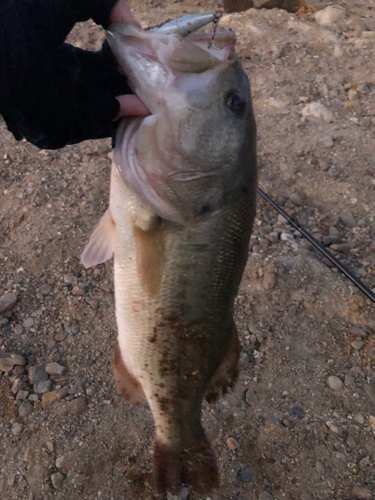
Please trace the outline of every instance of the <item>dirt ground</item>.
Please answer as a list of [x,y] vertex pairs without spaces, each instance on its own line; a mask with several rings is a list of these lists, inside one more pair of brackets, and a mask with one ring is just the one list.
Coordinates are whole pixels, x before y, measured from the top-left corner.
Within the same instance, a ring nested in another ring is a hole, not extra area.
[[[78,260],[90,234],[108,203],[110,140],[88,142],[58,151],[40,151],[27,143],[17,143],[0,122],[0,295],[15,293],[18,301],[0,320],[0,387],[0,495],[3,500],[150,499],[150,448],[154,429],[148,407],[127,407],[116,394],[111,369],[113,348],[116,335],[113,292],[112,262],[86,272]],[[204,404],[203,422],[218,458],[221,475],[221,488],[205,498],[183,489],[179,499],[244,500],[342,500],[375,498],[375,309],[368,299],[295,233],[274,210],[260,200],[248,261],[236,305],[236,317],[242,342],[241,373],[235,389],[215,405]],[[327,26],[310,15],[299,17],[281,10],[253,10],[224,17],[221,26],[232,27],[238,35],[238,52],[250,77],[258,129],[260,186],[294,216],[371,287],[375,289],[375,6],[373,0],[348,0],[344,2],[310,2],[319,9],[331,4],[345,6]],[[186,13],[211,9],[215,1],[161,1],[133,2],[135,11],[145,27]],[[82,47],[98,48],[102,34],[91,22],[78,26],[70,38]],[[11,353],[23,356],[8,362]]]

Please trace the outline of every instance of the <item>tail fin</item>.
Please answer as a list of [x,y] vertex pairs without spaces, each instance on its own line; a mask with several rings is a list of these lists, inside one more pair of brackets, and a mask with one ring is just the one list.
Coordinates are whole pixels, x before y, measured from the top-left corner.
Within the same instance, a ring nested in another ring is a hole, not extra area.
[[202,494],[206,494],[212,489],[219,486],[219,481],[218,470],[215,457],[213,452],[202,427],[198,437],[194,437],[194,442],[190,443],[186,446],[175,444],[170,444],[160,443],[157,438],[154,446],[153,461],[153,480],[155,489],[161,493],[169,492],[175,494],[179,492],[184,485],[190,486],[195,492]]

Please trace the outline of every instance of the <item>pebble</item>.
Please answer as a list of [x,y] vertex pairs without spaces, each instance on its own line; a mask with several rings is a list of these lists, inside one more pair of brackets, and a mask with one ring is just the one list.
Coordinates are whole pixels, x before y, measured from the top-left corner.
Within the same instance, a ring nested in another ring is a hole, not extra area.
[[89,396],[93,396],[95,393],[96,392],[95,387],[91,386],[86,389],[86,394]]
[[354,89],[350,89],[348,92],[348,99],[352,101],[352,100],[356,100],[358,97],[358,92]]
[[0,315],[6,314],[7,313],[11,311],[15,306],[17,302],[17,295],[14,293],[8,293],[4,295],[3,295],[0,300]]
[[75,296],[83,296],[85,293],[85,291],[81,288],[78,286],[74,286],[72,290],[72,294]]
[[349,333],[352,335],[360,337],[367,337],[367,332],[360,328],[354,326],[349,328]]
[[18,436],[22,433],[23,429],[23,425],[20,423],[16,422],[12,425],[11,430],[11,431],[14,436]]
[[65,456],[61,456],[57,458],[55,462],[56,467],[60,469],[64,466],[65,458]]
[[364,345],[364,342],[362,340],[358,339],[352,342],[351,341],[351,346],[357,351],[361,350]]
[[358,413],[353,415],[355,416],[353,417],[355,422],[361,425],[364,424],[364,416],[361,414]]
[[317,472],[321,475],[324,475],[325,473],[325,467],[321,462],[317,461],[316,464],[316,468]]
[[21,335],[23,333],[23,329],[22,325],[18,324],[14,326],[14,331],[17,335]]
[[339,216],[340,219],[348,228],[352,228],[356,226],[356,222],[352,214],[349,210],[345,210],[341,212]]
[[65,367],[61,365],[56,362],[51,362],[46,365],[45,370],[49,375],[54,376],[61,376],[67,371],[66,367]]
[[37,399],[39,399],[37,394],[30,394],[28,398],[31,402],[35,402],[39,400]]
[[373,496],[371,491],[367,486],[360,484],[356,484],[352,489],[352,494],[354,499],[359,500],[372,500]]
[[329,26],[334,24],[345,19],[346,15],[346,9],[338,5],[332,5],[327,7],[316,12],[314,16],[317,24]]
[[32,328],[30,327],[34,326],[34,319],[30,317],[28,318],[23,322],[22,326],[25,328]]
[[86,410],[87,406],[87,402],[86,398],[82,397],[81,398],[77,398],[71,401],[70,404],[70,410],[72,415],[76,416],[81,414]]
[[99,306],[99,304],[98,300],[90,298],[88,298],[87,297],[86,302],[93,310],[97,310]]
[[373,431],[374,429],[375,431],[375,416],[370,415],[369,418],[369,423]]
[[1,353],[0,356],[0,371],[4,372],[8,372],[12,370],[15,365],[19,366],[23,366],[27,363],[24,357],[20,355],[16,354],[6,354]]
[[304,414],[304,411],[302,407],[298,406],[294,406],[291,410],[290,412],[292,416],[294,416],[300,419],[303,418]]
[[245,468],[243,469],[237,473],[237,479],[242,482],[249,483],[250,483],[253,477],[253,473],[250,468]]
[[7,481],[8,485],[11,487],[15,484],[16,474],[13,473],[9,475]]
[[52,289],[51,285],[45,284],[44,284],[39,288],[39,292],[44,295],[49,295]]
[[319,119],[323,119],[325,121],[329,122],[333,121],[333,115],[331,111],[327,107],[322,104],[318,102],[311,102],[302,109],[301,113],[304,118],[311,117]]
[[22,401],[27,399],[29,395],[29,392],[25,390],[21,390],[17,393],[16,398],[16,400],[20,400]]
[[346,374],[345,377],[344,382],[345,386],[350,386],[354,384],[354,379],[352,375],[348,374]]
[[62,488],[65,477],[64,476],[61,472],[56,472],[51,475],[51,480],[52,484],[55,489],[60,489]]
[[233,451],[239,448],[240,446],[240,445],[237,440],[232,437],[229,437],[226,441],[226,443],[229,449]]
[[356,446],[356,442],[353,436],[349,434],[349,435],[346,442],[349,447],[351,448],[355,448]]
[[370,463],[370,458],[371,457],[367,456],[365,457],[359,461],[359,466],[362,470],[363,469],[367,468]]
[[326,422],[327,427],[334,433],[338,433],[339,431],[338,427],[331,421],[327,421],[329,422]]
[[30,384],[35,384],[39,382],[48,380],[48,374],[45,369],[45,367],[43,364],[39,364],[30,367],[28,375],[29,377]]
[[46,392],[42,397],[42,406],[45,408],[50,406],[55,402],[60,400],[64,398],[68,395],[68,387],[63,387],[63,388],[55,390],[55,391]]
[[245,397],[246,403],[250,406],[255,406],[258,402],[258,398],[254,391],[250,389],[246,391]]
[[11,390],[11,391],[13,394],[17,394],[22,388],[24,386],[24,382],[20,379],[19,378],[15,380],[14,381],[12,385]]
[[259,495],[258,500],[274,500],[274,496],[273,498],[272,494],[267,491],[264,491]]
[[65,284],[76,285],[77,285],[78,281],[76,276],[74,274],[70,273],[65,275],[64,274],[63,280]]
[[265,270],[264,276],[263,279],[263,285],[266,290],[274,290],[277,284],[277,277],[276,273],[272,270]]
[[20,366],[18,365],[13,368],[13,373],[16,377],[20,378],[24,376],[22,375],[25,375],[26,371],[24,366]]
[[57,333],[54,338],[57,342],[61,342],[66,339],[67,335],[68,335],[66,331],[62,331],[58,333]]
[[53,387],[53,383],[52,381],[48,379],[49,380],[45,380],[35,383],[33,389],[34,387],[34,392],[37,394],[43,394],[49,392],[50,392]]
[[18,412],[19,412],[19,416],[23,418],[27,417],[33,410],[33,405],[28,401],[23,401],[20,406]]
[[343,383],[339,377],[335,376],[329,376],[328,379],[328,384],[331,389],[335,390],[339,390],[343,387]]

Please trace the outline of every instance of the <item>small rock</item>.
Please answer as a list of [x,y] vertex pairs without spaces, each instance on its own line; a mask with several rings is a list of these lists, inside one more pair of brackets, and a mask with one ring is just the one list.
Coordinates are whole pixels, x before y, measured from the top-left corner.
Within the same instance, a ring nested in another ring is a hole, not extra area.
[[52,381],[48,379],[49,380],[44,380],[36,383],[33,387],[36,394],[44,394],[52,390],[53,386],[53,382]]
[[352,228],[356,226],[356,222],[352,214],[349,210],[343,210],[339,216],[340,219],[347,227]]
[[64,275],[63,279],[65,284],[76,285],[77,285],[78,281],[76,276],[75,276],[71,273]]
[[67,369],[63,366],[55,362],[51,362],[46,365],[45,369],[48,374],[52,376],[61,376],[65,373]]
[[349,328],[349,333],[354,336],[359,337],[367,337],[367,332],[360,328],[353,326]]
[[356,446],[356,442],[353,436],[349,434],[349,435],[346,442],[349,447],[351,448],[355,448]]
[[42,399],[42,406],[45,408],[50,406],[55,402],[60,400],[64,398],[68,395],[68,387],[63,387],[63,388],[43,394]]
[[327,422],[326,423],[327,427],[334,433],[338,433],[339,431],[338,427],[333,423],[335,422],[329,421]]
[[272,270],[268,269],[269,270],[265,270],[265,271],[263,279],[263,285],[266,290],[272,290],[276,287],[277,281],[277,277],[276,273]]
[[274,498],[271,493],[268,492],[268,491],[264,491],[259,495],[258,500],[274,500]]
[[83,296],[85,293],[85,291],[81,288],[78,286],[74,286],[72,290],[72,294],[76,296]]
[[362,340],[358,339],[352,342],[351,341],[351,346],[357,351],[361,350],[364,345],[364,342]]
[[15,365],[23,366],[27,363],[24,357],[20,355],[14,354],[9,354],[1,353],[0,356],[0,371],[4,372],[8,372],[12,370]]
[[333,115],[331,111],[327,107],[322,104],[318,102],[311,102],[304,107],[301,112],[302,116],[306,118],[311,117],[319,119],[323,119],[325,121],[329,122],[333,121]]
[[12,425],[11,430],[11,431],[14,436],[18,436],[22,433],[23,429],[23,425],[20,423],[16,422]]
[[67,333],[66,331],[62,331],[58,333],[57,333],[54,338],[57,342],[61,342],[66,339],[67,335]]
[[27,399],[29,395],[29,392],[25,390],[21,390],[17,393],[16,400],[20,400],[22,401]]
[[47,441],[46,444],[47,450],[51,453],[55,452],[54,451],[54,443],[50,441]]
[[346,374],[345,377],[344,382],[345,386],[350,386],[354,384],[354,379],[352,375],[348,374]]
[[55,462],[56,467],[60,469],[64,466],[65,456],[61,456],[57,458]]
[[303,418],[304,414],[304,409],[299,406],[294,406],[291,410],[290,412],[292,416],[294,416],[300,419]]
[[62,488],[65,477],[64,476],[61,472],[56,472],[51,475],[51,480],[52,484],[55,489],[60,489]]
[[8,293],[4,295],[3,295],[0,300],[0,315],[6,314],[6,313],[11,311],[15,306],[17,302],[17,295],[14,293]]
[[358,97],[358,92],[354,89],[350,89],[348,92],[348,99],[351,101],[356,100]]
[[28,398],[30,400],[28,401],[35,402],[39,400],[39,398],[37,394],[36,394],[30,394]]
[[23,322],[22,326],[25,328],[32,328],[30,327],[34,326],[34,319],[30,317],[28,318]]
[[237,473],[237,479],[242,482],[249,483],[250,483],[253,477],[253,474],[250,468],[245,468],[243,469]]
[[331,389],[336,390],[336,391],[341,389],[343,387],[343,383],[340,378],[339,378],[336,376],[329,376],[328,379],[328,384]]
[[17,335],[21,335],[23,333],[23,329],[22,325],[18,324],[14,326],[14,331]]
[[355,416],[353,417],[355,422],[361,425],[364,424],[364,416],[361,414],[357,414],[359,413],[353,415]]
[[314,16],[317,24],[329,26],[341,21],[346,18],[346,11],[343,7],[336,5],[332,5],[327,7],[316,12]]
[[239,448],[240,446],[240,445],[237,440],[232,437],[229,437],[226,441],[226,443],[229,449],[233,451]]
[[87,402],[86,398],[82,397],[75,399],[71,401],[70,406],[70,410],[72,415],[76,416],[81,414],[86,410],[87,406]]
[[93,310],[97,310],[99,306],[99,304],[98,300],[90,298],[88,298],[87,297],[86,302]]
[[95,387],[91,386],[86,389],[86,394],[91,397],[92,396],[96,393]]
[[0,318],[0,328],[1,328],[9,324],[9,319],[6,317],[2,317],[4,318]]
[[325,467],[321,462],[317,461],[316,464],[316,468],[317,472],[321,475],[324,475],[325,473]]
[[30,384],[35,384],[39,382],[48,380],[48,374],[45,369],[45,366],[41,364],[37,365],[35,365],[30,367],[28,375],[29,377]]
[[52,287],[51,286],[47,284],[44,284],[39,288],[39,292],[44,295],[49,295],[52,289]]
[[245,397],[246,403],[250,406],[255,406],[258,402],[259,401],[257,396],[253,390],[250,389],[246,391]]
[[7,482],[10,487],[14,486],[16,477],[16,474],[13,473],[8,476]]
[[18,365],[13,368],[13,374],[18,378],[22,378],[24,374],[25,376],[26,371],[24,367],[25,366],[20,366]]
[[352,489],[352,493],[353,497],[357,500],[372,500],[373,496],[371,491],[367,486],[359,484],[356,484]]
[[23,401],[20,406],[18,412],[19,410],[19,416],[23,418],[27,417],[33,410],[33,405],[28,401]]
[[13,394],[17,394],[24,386],[24,382],[19,378],[13,382],[11,389],[11,391]]
[[359,466],[362,470],[363,469],[367,468],[370,463],[370,458],[371,457],[367,456],[365,457],[359,461]]
[[375,431],[375,416],[370,415],[369,418],[369,423],[373,431],[374,429]]

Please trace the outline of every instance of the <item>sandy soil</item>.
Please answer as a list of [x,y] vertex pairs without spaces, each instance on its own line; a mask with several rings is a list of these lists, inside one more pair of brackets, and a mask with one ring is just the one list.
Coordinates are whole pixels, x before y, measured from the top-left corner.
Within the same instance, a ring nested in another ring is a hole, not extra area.
[[[148,407],[127,407],[116,394],[111,371],[112,352],[116,335],[113,294],[112,262],[85,272],[79,261],[80,254],[108,201],[110,141],[89,142],[56,152],[41,151],[25,143],[17,143],[0,123],[0,295],[15,293],[18,301],[0,319],[0,368],[11,353],[24,356],[0,375],[0,497],[7,500],[151,499],[149,452],[153,434],[152,420]],[[235,389],[218,403],[204,406],[203,422],[219,460],[222,486],[208,498],[219,500],[326,500],[373,499],[375,493],[375,311],[369,300],[326,262],[273,211],[260,200],[249,258],[237,302],[236,317],[242,342],[241,373]],[[318,23],[312,15],[297,17],[282,10],[251,10],[224,18],[222,24],[233,28],[238,36],[238,50],[251,81],[257,122],[261,186],[368,284],[375,288],[375,59],[375,7],[372,0],[348,0],[344,2],[310,2],[319,9],[333,3],[345,7],[328,26]],[[190,12],[206,10],[217,2],[177,1],[133,2],[136,14],[145,26]],[[76,27],[71,39],[82,47],[98,48],[102,34],[91,22]],[[184,490],[178,498],[200,498]]]

